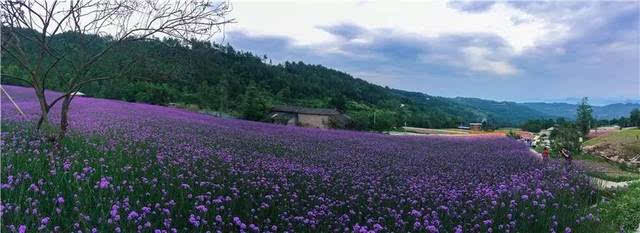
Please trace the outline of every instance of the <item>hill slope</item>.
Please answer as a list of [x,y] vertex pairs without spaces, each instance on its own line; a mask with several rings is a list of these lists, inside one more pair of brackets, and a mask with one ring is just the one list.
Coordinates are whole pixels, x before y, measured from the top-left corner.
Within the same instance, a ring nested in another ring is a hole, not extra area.
[[534,119],[551,118],[556,117],[544,111],[538,111],[530,108],[524,105],[513,102],[503,101],[497,101],[485,100],[477,98],[472,98],[456,97],[456,98],[451,99],[457,103],[467,107],[487,119],[493,119],[497,122],[510,122],[511,124],[518,125],[529,119]]
[[[94,83],[80,89],[89,96],[163,105],[171,103],[180,103],[207,110],[230,113],[249,120],[263,120],[270,107],[277,104],[287,104],[309,107],[336,108],[346,111],[354,121],[350,128],[366,130],[383,130],[403,125],[431,128],[455,127],[460,124],[488,119],[496,126],[508,126],[517,125],[528,119],[547,117],[549,115],[509,102],[498,102],[467,98],[454,99],[432,96],[422,93],[402,91],[376,85],[342,72],[317,65],[311,65],[300,62],[286,62],[273,66],[266,55],[261,57],[242,51],[237,51],[231,46],[193,40],[187,45],[174,40],[151,39],[127,44],[111,51],[88,72],[96,77],[125,71],[113,79]],[[69,53],[69,59],[89,57],[112,42],[107,37],[92,37],[90,44],[76,35],[67,33],[54,36],[51,41],[53,47]],[[7,56],[2,59],[3,72],[18,76],[26,76],[19,68],[16,61]],[[52,76],[64,76],[70,74],[73,66],[62,61],[54,71]],[[59,91],[65,85],[54,78],[48,78],[46,88]],[[26,41],[23,45],[27,51],[35,54],[34,45]],[[4,78],[3,83],[16,84]]]
[[[577,105],[573,104],[561,103],[542,103],[539,102],[535,103],[522,103],[521,105],[525,106],[529,108],[537,111],[546,113],[550,115],[567,118],[568,119],[575,119],[576,113]],[[605,119],[609,120],[614,118],[627,117],[632,110],[636,108],[640,108],[640,104],[630,103],[621,103],[619,104],[613,104],[602,106],[592,106],[593,110],[593,114],[595,118],[600,119]]]

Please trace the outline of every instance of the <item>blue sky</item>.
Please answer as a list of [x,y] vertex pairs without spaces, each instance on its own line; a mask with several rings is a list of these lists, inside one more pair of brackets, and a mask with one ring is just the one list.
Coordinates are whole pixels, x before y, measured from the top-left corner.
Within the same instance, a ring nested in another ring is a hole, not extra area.
[[543,2],[432,1],[424,2],[368,1],[234,1],[232,16],[238,21],[225,29],[225,41],[238,48],[259,55],[265,54],[276,63],[287,61],[300,61],[334,68],[379,85],[449,97],[462,96],[515,101],[576,101],[569,98],[589,96],[597,103],[617,102],[626,99],[640,100],[640,28],[640,3],[636,1],[594,2],[581,1]]

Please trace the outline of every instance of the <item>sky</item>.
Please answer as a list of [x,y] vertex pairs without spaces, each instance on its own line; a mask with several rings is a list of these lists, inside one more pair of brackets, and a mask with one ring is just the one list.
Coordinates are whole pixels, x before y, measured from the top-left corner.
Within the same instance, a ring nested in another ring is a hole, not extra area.
[[236,48],[261,56],[266,54],[275,64],[287,61],[300,61],[311,64],[319,64],[342,71],[376,84],[393,88],[449,97],[461,96],[514,101],[574,102],[578,97],[589,96],[596,104],[640,99],[640,1],[568,1],[508,2],[464,1],[232,1],[233,10],[230,16],[237,22],[226,26],[223,37],[216,38],[217,42],[229,43]]

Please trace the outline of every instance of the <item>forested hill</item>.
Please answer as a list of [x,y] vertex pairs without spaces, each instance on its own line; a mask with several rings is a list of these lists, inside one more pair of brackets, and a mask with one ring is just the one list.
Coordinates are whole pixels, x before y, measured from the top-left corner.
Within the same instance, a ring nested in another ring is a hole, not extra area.
[[[451,100],[472,109],[481,115],[486,114],[491,114],[485,116],[488,118],[493,119],[498,122],[520,122],[524,119],[533,119],[554,118],[558,117],[545,111],[535,110],[518,103],[506,101],[494,101],[475,98],[456,97]],[[571,111],[576,112],[576,106]]]
[[[546,115],[528,108],[507,103],[470,99],[466,101],[392,89],[372,84],[348,74],[318,65],[312,65],[299,62],[285,62],[281,64],[272,64],[267,56],[257,56],[248,52],[238,51],[229,45],[213,44],[197,40],[187,44],[172,40],[151,39],[133,42],[112,50],[91,69],[90,73],[112,73],[117,77],[87,85],[80,90],[90,96],[164,105],[171,103],[178,103],[205,110],[221,112],[252,120],[263,120],[272,105],[286,104],[311,107],[336,108],[347,112],[353,120],[352,129],[383,130],[406,124],[411,126],[435,128],[452,127],[485,119],[495,126],[517,125],[528,119],[545,117]],[[88,57],[78,49],[82,38],[72,34],[60,34],[51,39],[52,45],[62,51],[67,51],[69,60]],[[53,78],[48,78],[46,88],[57,90],[65,84],[59,81],[73,69],[63,61],[52,73]],[[3,73],[25,77],[24,73],[10,56],[3,56],[2,63]],[[110,44],[108,37],[89,37],[94,40],[88,45],[98,50]],[[26,42],[24,46],[27,52],[34,51],[35,45]],[[16,83],[4,77],[2,83]]]
[[[628,117],[630,112],[634,109],[640,108],[640,104],[634,103],[619,103],[617,104],[613,104],[602,106],[592,106],[593,112],[593,116],[598,119],[603,119],[610,120],[616,118],[624,117]],[[536,103],[522,103],[521,105],[525,106],[532,109],[552,115],[569,119],[576,119],[576,111],[577,105],[573,104],[561,103],[544,103],[538,102]]]

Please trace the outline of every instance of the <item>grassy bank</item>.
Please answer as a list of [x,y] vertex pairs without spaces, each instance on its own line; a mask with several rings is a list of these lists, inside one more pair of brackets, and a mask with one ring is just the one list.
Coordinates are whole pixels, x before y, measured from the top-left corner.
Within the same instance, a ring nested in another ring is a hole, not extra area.
[[584,146],[590,146],[599,144],[603,143],[616,144],[621,144],[640,143],[640,129],[630,129],[626,130],[623,130],[609,134],[605,136],[593,138],[584,142]]

